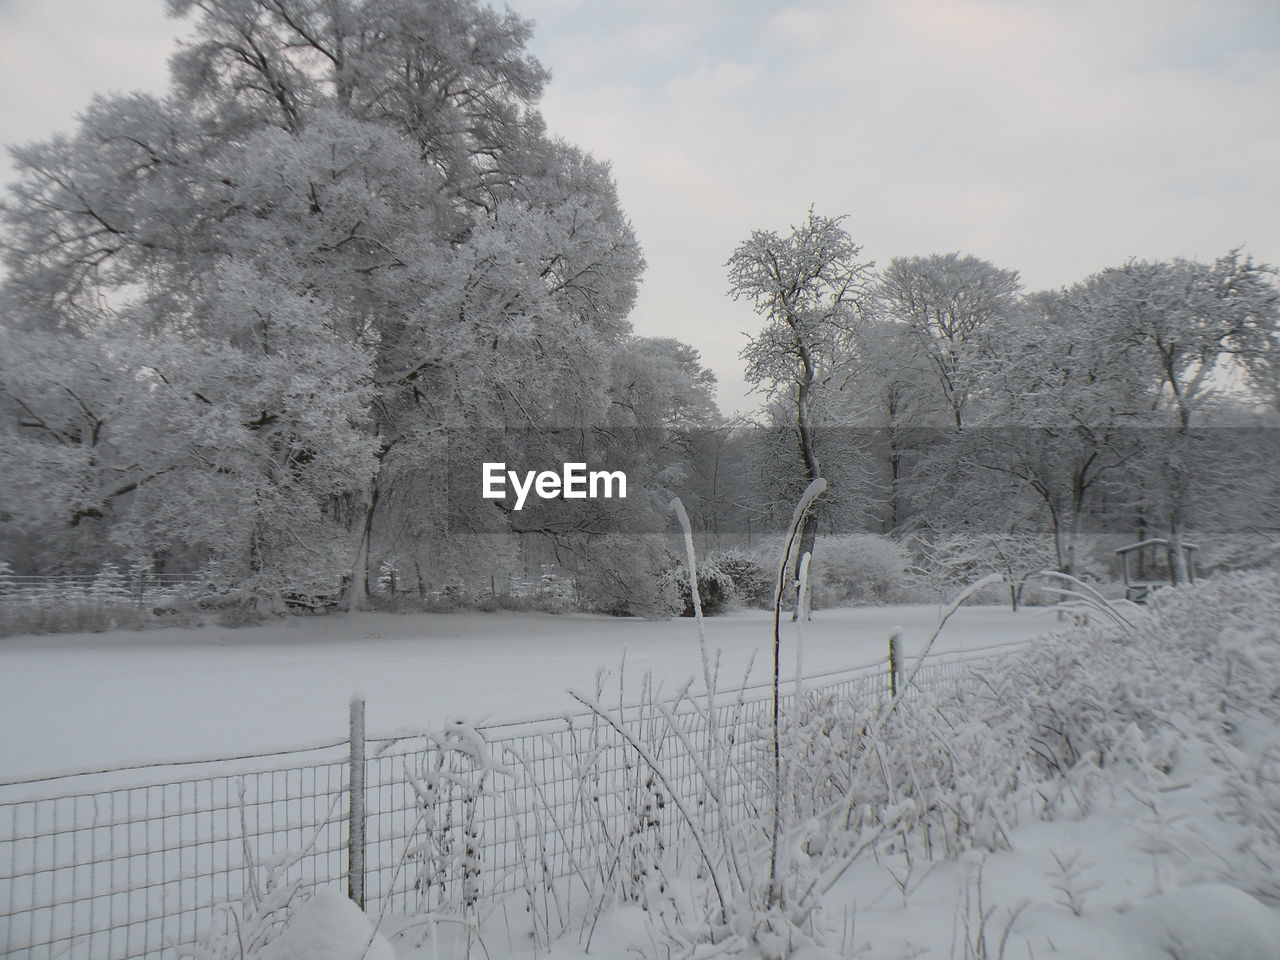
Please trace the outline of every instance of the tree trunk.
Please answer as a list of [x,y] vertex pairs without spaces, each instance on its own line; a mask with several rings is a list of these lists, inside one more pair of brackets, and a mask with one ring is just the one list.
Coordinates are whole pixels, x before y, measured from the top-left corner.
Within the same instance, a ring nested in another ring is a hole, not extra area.
[[1050,509],[1050,520],[1058,572],[1071,574],[1071,559],[1068,553],[1064,539],[1062,525],[1056,511]]
[[369,591],[368,574],[372,530],[376,511],[380,496],[380,469],[370,480],[365,499],[365,506],[359,519],[359,527],[355,558],[350,572],[343,604],[344,610],[361,610],[367,608]]
[[901,523],[900,488],[902,479],[901,474],[901,457],[897,450],[895,441],[891,440],[894,445],[889,456],[890,476],[888,532],[896,531]]
[[1072,517],[1068,527],[1066,551],[1066,567],[1062,572],[1075,576],[1075,571],[1077,567],[1077,558],[1080,529],[1082,522],[1082,512],[1078,509]]
[[[813,381],[812,366],[806,361],[806,373],[799,386],[797,398],[797,422],[804,477],[807,486],[821,475],[809,418],[808,397]],[[801,562],[806,553],[812,555],[816,543],[817,519],[811,509],[803,518],[798,539],[798,548],[793,559],[792,582],[799,583]],[[801,614],[798,595],[793,614],[792,621],[799,620]]]

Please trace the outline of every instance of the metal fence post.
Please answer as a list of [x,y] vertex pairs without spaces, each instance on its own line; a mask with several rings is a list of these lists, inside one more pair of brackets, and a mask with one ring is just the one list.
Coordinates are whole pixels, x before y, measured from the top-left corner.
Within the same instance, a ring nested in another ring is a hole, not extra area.
[[366,820],[365,797],[366,778],[365,749],[365,700],[358,695],[354,695],[350,701],[349,724],[349,777],[348,880],[349,898],[363,910],[365,906],[365,837]]

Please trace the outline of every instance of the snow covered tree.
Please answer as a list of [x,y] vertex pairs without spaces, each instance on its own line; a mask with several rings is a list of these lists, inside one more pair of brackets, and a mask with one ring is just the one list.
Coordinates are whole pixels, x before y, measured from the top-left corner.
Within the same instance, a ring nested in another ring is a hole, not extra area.
[[1193,519],[1196,486],[1205,484],[1205,471],[1224,468],[1217,456],[1204,456],[1197,450],[1203,439],[1196,428],[1208,425],[1207,416],[1221,390],[1217,378],[1231,363],[1262,364],[1271,354],[1280,325],[1280,296],[1275,269],[1232,251],[1211,263],[1183,260],[1154,262],[1132,261],[1089,278],[1074,293],[1094,326],[1134,368],[1145,373],[1149,391],[1151,432],[1138,452],[1147,474],[1143,487],[1149,507],[1160,512],[1168,534],[1170,563],[1176,583],[1188,579],[1182,542],[1185,530]]
[[832,421],[843,425],[852,442],[856,438],[866,443],[869,480],[862,495],[875,501],[884,533],[899,530],[912,519],[918,492],[913,489],[918,466],[933,446],[945,439],[938,431],[950,421],[949,407],[935,385],[933,369],[911,330],[903,323],[873,318],[858,329],[841,388],[829,401]]
[[[822,474],[815,434],[815,404],[822,389],[836,377],[841,361],[850,354],[859,298],[864,294],[872,263],[859,260],[861,249],[843,228],[843,217],[827,218],[810,209],[806,220],[783,237],[774,231],[755,230],[735,251],[728,262],[731,297],[749,301],[766,324],[742,352],[748,382],[763,390],[772,401],[786,406],[794,430],[797,470],[801,488]],[[805,517],[796,558],[796,577],[801,555],[812,552],[817,532],[817,518],[812,510]]]
[[973,387],[972,363],[982,354],[985,328],[1018,309],[1020,283],[1017,272],[1002,270],[976,257],[953,253],[944,255],[901,257],[891,260],[874,284],[873,299],[878,316],[904,324],[919,354],[927,361],[950,419],[957,430],[963,428],[966,406]]
[[1058,570],[1074,572],[1080,536],[1108,485],[1122,478],[1128,454],[1124,440],[1142,423],[1148,388],[1123,347],[1107,337],[1076,294],[1070,292],[1037,294],[1027,298],[1023,309],[992,323],[989,351],[975,362],[975,416],[930,465],[931,472],[955,479],[942,496],[948,501],[967,504],[970,518],[989,532],[1004,534],[1013,518],[1032,525],[1040,513],[1052,537]]
[[[192,544],[237,562],[259,603],[274,607],[300,567],[333,585],[346,578],[349,604],[362,604],[375,540],[403,530],[406,518],[387,509],[431,508],[439,531],[453,520],[426,463],[448,438],[465,440],[482,427],[584,423],[608,409],[608,355],[623,338],[643,261],[605,165],[546,134],[535,106],[547,74],[525,50],[530,23],[467,0],[365,2],[361,0],[170,0],[171,12],[196,15],[195,32],[174,58],[169,96],[114,96],[95,99],[74,133],[14,151],[19,177],[6,206],[4,324],[32,335],[23,349],[53,378],[40,386],[29,377],[6,380],[11,431],[39,450],[23,469],[46,462],[49,484],[68,456],[81,465],[73,494],[55,500],[66,522],[93,517],[116,546]],[[77,404],[58,380],[101,383],[104,399]]]

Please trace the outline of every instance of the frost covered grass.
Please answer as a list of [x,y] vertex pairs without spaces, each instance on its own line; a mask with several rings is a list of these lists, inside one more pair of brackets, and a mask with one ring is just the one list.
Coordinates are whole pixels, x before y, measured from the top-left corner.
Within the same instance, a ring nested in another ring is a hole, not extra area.
[[[1276,958],[1280,863],[1280,574],[1252,572],[1165,592],[1125,630],[1114,624],[1080,626],[1043,640],[952,686],[914,690],[890,712],[882,705],[809,695],[792,702],[780,729],[782,777],[773,781],[766,723],[747,744],[736,738],[731,689],[717,714],[714,696],[687,698],[696,731],[656,701],[648,726],[624,733],[637,761],[636,817],[622,827],[599,822],[601,856],[539,893],[557,911],[555,924],[520,923],[494,909],[475,929],[477,941],[492,958],[535,954],[707,958],[930,957],[971,960],[1119,956],[1140,960]],[[660,808],[684,824],[688,843],[663,846],[642,824]],[[781,896],[770,889],[774,795],[781,797]],[[692,776],[667,759],[663,747],[676,737],[692,758]],[[590,697],[583,698],[606,723],[617,715]],[[755,785],[743,804],[726,800],[741,785]],[[401,956],[429,956],[400,941]]]

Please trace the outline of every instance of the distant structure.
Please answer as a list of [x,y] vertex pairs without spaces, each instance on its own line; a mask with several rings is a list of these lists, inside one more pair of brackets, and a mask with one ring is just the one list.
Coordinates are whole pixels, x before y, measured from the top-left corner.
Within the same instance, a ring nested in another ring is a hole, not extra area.
[[[1145,603],[1154,589],[1175,583],[1173,571],[1169,556],[1170,545],[1168,539],[1152,538],[1119,548],[1116,552],[1121,560],[1122,576],[1126,587],[1125,598],[1136,603]],[[1199,547],[1183,542],[1182,547],[1189,582],[1195,583],[1195,553]]]

